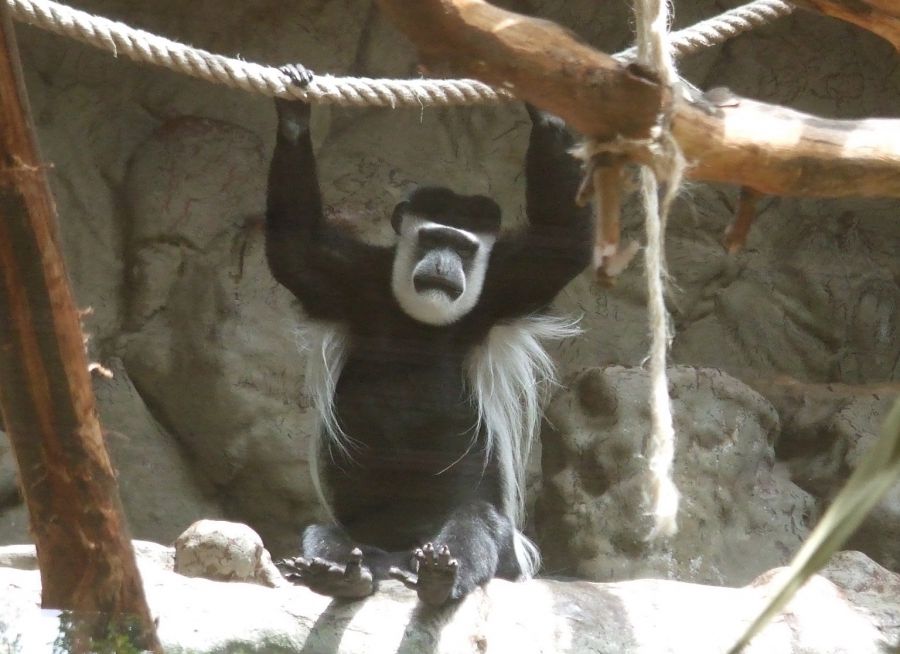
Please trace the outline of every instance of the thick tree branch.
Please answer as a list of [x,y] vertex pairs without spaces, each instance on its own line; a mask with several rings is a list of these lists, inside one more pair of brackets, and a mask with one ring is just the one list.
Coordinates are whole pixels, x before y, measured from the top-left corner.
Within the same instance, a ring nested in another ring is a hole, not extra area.
[[59,248],[54,204],[37,150],[8,7],[0,4],[0,168],[0,412],[14,451],[40,563],[43,607],[74,610],[71,652],[89,651],[89,637],[131,632],[139,648],[161,651],[143,591],[118,494],[114,470],[106,451],[96,412],[79,321]]
[[900,119],[833,120],[821,118],[778,106],[738,97],[719,91],[699,101],[684,100],[676,103],[672,127],[673,133],[692,167],[688,176],[700,180],[736,183],[766,194],[827,197],[868,196],[900,197]]
[[[400,0],[380,0],[381,7],[416,46],[422,63],[432,68],[446,63],[453,71],[511,91],[518,97],[566,119],[575,130],[601,138],[612,138],[617,134],[632,138],[647,138],[666,95],[653,76],[636,66],[625,67],[611,57],[580,42],[568,31],[551,22],[527,17],[495,7],[479,0],[428,0],[413,3]],[[602,111],[590,111],[589,107],[602,107]]]
[[792,0],[793,4],[853,23],[878,35],[890,42],[900,52],[900,3],[896,0]]
[[[389,17],[414,42],[425,65],[446,64],[454,74],[470,76],[513,92],[519,97],[564,118],[575,130],[604,141],[616,137],[639,138],[649,134],[668,98],[651,75],[634,66],[626,66],[578,41],[572,34],[551,23],[506,11],[479,0],[420,0],[414,4],[396,0],[378,0]],[[831,197],[854,196],[900,196],[900,120],[830,120],[720,92],[707,98],[677,94],[672,100],[672,131],[691,166],[689,176],[695,179],[735,183],[765,194]],[[638,149],[631,156],[646,162],[651,155]]]

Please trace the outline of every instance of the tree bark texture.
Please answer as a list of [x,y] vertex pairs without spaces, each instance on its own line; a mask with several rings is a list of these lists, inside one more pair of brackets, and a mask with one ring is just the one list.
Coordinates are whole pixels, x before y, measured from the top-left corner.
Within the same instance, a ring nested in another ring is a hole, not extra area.
[[[689,164],[688,176],[699,180],[735,183],[764,194],[829,197],[864,196],[900,197],[900,119],[830,120],[720,92],[707,97],[678,92],[670,99],[652,74],[635,65],[624,65],[579,41],[573,34],[549,22],[505,11],[480,0],[420,0],[413,4],[395,0],[379,0],[380,6],[417,48],[425,65],[444,64],[453,74],[469,76],[513,92],[516,96],[565,119],[577,131],[600,140],[645,138],[659,121],[660,111],[671,108],[671,129]],[[653,155],[638,148],[631,153],[633,159],[647,163]]]
[[805,8],[855,24],[884,38],[900,52],[900,2],[896,0],[791,0],[796,5]]
[[104,444],[94,402],[80,325],[60,250],[55,209],[36,144],[14,36],[7,7],[3,2],[0,6],[0,411],[14,451],[40,563],[43,607],[71,610],[95,632],[104,633],[111,627],[126,628],[137,635],[136,644],[146,649],[160,650],[144,594],[117,489],[115,474]]

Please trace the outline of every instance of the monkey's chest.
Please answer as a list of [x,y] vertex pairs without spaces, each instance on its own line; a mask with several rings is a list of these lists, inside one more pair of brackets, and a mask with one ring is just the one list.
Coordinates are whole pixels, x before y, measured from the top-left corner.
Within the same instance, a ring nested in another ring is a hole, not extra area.
[[461,365],[453,361],[391,361],[350,358],[345,365],[337,385],[335,396],[335,408],[337,419],[347,435],[360,445],[353,458],[363,457],[369,469],[411,470],[435,474],[466,454],[472,444],[477,414],[466,385]]
[[350,357],[345,365],[335,391],[335,412],[342,429],[355,444],[349,448],[349,458],[333,449],[320,459],[323,480],[328,489],[335,516],[354,538],[391,550],[403,549],[437,530],[453,509],[477,498],[499,503],[498,471],[495,465],[485,465],[482,432],[476,433],[477,415],[464,380],[462,362],[457,359],[383,360]]

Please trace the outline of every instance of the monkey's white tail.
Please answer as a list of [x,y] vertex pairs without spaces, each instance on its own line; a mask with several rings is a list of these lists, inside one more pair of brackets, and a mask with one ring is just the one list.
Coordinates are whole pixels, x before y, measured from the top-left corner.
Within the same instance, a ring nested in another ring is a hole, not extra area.
[[514,535],[514,549],[515,555],[521,569],[521,579],[526,580],[532,578],[537,572],[541,564],[541,556],[538,547],[520,531],[517,529]]

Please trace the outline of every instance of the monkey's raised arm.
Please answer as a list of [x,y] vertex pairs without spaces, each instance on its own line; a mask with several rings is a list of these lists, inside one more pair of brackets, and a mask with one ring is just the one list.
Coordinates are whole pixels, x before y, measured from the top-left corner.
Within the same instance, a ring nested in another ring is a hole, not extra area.
[[578,207],[575,200],[581,175],[579,164],[568,152],[573,145],[573,139],[560,120],[526,105],[532,120],[532,126],[525,164],[526,182],[526,207],[529,224],[521,233],[508,241],[502,239],[497,245],[491,260],[485,285],[485,305],[497,313],[498,318],[515,317],[539,311],[547,306],[564,287],[589,264],[592,250],[592,220],[589,208]]
[[[381,302],[381,298],[368,298],[378,276],[386,276],[388,267],[381,249],[364,243],[328,225],[324,216],[310,132],[310,105],[297,101],[276,100],[278,119],[277,138],[268,178],[266,225],[266,255],[272,275],[299,299],[310,317],[329,320],[348,320],[364,309],[368,299]],[[295,67],[286,67],[288,74]],[[388,285],[385,278],[380,286]]]

